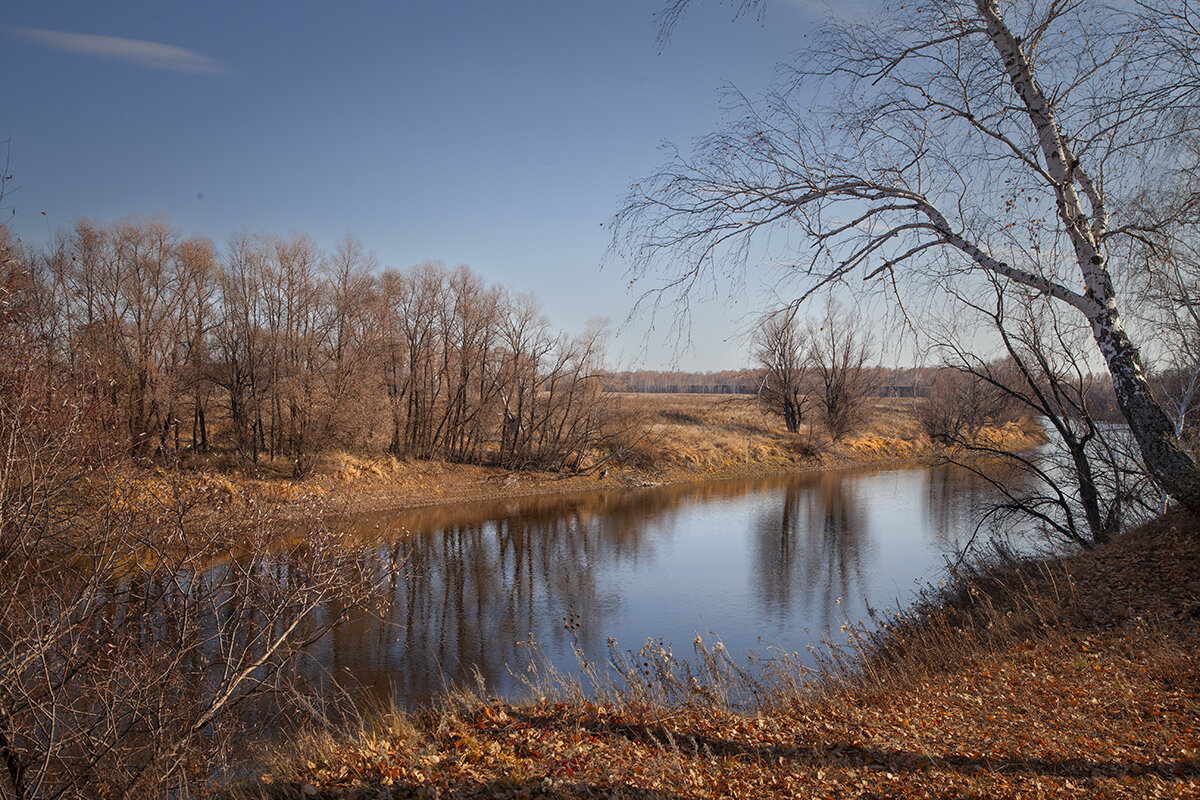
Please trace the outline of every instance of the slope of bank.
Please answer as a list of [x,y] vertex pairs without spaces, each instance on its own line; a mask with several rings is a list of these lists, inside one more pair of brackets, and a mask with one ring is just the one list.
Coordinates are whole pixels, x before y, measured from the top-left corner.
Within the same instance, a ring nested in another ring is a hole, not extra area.
[[[227,498],[292,507],[303,514],[314,501],[331,510],[378,511],[430,505],[742,477],[869,465],[933,462],[945,456],[926,436],[916,418],[913,400],[879,399],[859,430],[839,442],[832,441],[817,427],[807,426],[797,435],[784,431],[777,420],[765,415],[753,397],[732,395],[655,394],[621,396],[622,413],[637,421],[638,434],[611,457],[580,473],[554,473],[432,461],[401,460],[388,456],[370,458],[343,453],[324,456],[313,475],[299,482],[288,478],[289,463],[221,468],[198,466],[195,473]],[[1026,420],[980,431],[980,439],[1014,452],[1045,443],[1044,431],[1036,422]]]
[[946,797],[1200,797],[1200,519],[1175,511],[1099,551],[1051,561],[999,567],[969,576],[876,635],[860,637],[865,668],[851,675],[835,653],[822,672],[788,676],[762,688],[756,708],[738,712],[720,700],[720,686],[700,680],[682,703],[662,704],[648,687],[673,683],[658,660],[631,665],[632,687],[603,691],[596,703],[564,686],[515,704],[466,696],[448,698],[441,710],[414,717],[386,716],[358,734],[301,742],[291,754],[276,754],[274,767],[248,793],[280,797]]

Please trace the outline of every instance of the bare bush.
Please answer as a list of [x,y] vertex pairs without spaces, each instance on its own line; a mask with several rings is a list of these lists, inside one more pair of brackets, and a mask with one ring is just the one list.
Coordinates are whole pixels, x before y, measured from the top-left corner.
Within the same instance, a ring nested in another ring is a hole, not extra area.
[[1016,405],[1011,396],[971,370],[946,367],[935,372],[932,387],[917,408],[917,417],[930,440],[945,444],[953,444],[975,440],[984,427],[1013,419]]
[[[0,781],[5,797],[106,796],[188,796],[229,765],[234,746],[258,703],[270,700],[264,710],[281,711],[302,689],[288,679],[294,659],[370,596],[374,576],[355,547],[326,531],[315,531],[291,546],[279,547],[279,526],[264,516],[211,515],[212,492],[176,474],[158,481],[123,479],[87,460],[79,451],[84,415],[74,410],[49,414],[27,408],[0,412],[0,428],[8,456],[0,466],[5,521],[0,560]],[[81,506],[96,491],[107,492],[99,501]]]

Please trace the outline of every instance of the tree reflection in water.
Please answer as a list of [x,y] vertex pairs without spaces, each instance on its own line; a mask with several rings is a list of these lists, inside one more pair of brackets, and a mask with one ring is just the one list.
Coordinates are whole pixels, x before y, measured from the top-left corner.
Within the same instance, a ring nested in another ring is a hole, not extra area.
[[[490,689],[504,693],[518,687],[509,670],[527,664],[531,652],[522,643],[534,638],[558,669],[574,669],[573,636],[592,661],[605,659],[605,637],[616,636],[623,648],[637,649],[649,636],[662,637],[685,657],[696,633],[716,632],[737,659],[769,643],[800,651],[847,618],[855,621],[865,613],[864,597],[882,607],[912,592],[915,579],[935,579],[945,560],[973,527],[971,508],[979,503],[983,485],[953,467],[933,469],[846,471],[435,508],[357,518],[356,525],[387,543],[376,550],[377,569],[388,576],[391,591],[377,614],[358,616],[322,643],[311,662],[312,678],[350,679],[375,696],[393,695],[404,704],[421,703],[452,683],[473,681],[476,672]],[[564,617],[573,612],[574,631],[564,629]]]
[[[1000,532],[988,524],[988,512],[1004,500],[995,486],[980,476],[950,464],[928,468],[928,490],[926,494],[926,511],[930,534],[950,551],[961,553],[970,546],[984,544],[990,535]],[[1002,479],[1009,487],[1029,482],[1030,477],[1009,463],[997,460],[988,466],[989,473]]]
[[[463,507],[423,509],[386,519],[393,540],[377,552],[381,568],[392,572],[390,597],[378,616],[361,615],[341,627],[315,660],[334,677],[351,678],[376,695],[394,694],[404,702],[419,703],[450,685],[482,679],[487,686],[502,689],[514,686],[509,670],[526,664],[531,654],[524,645],[531,637],[560,658],[571,651],[571,633],[564,627],[563,614],[573,609],[578,624],[573,634],[588,652],[602,652],[605,621],[622,602],[615,586],[599,586],[596,578],[606,564],[639,559],[649,529],[662,530],[671,511],[700,492],[653,492],[629,491]],[[379,520],[363,519],[363,528],[375,527]]]
[[929,469],[928,491],[926,495],[927,509],[931,535],[958,550],[967,545],[975,529],[975,525],[963,526],[962,520],[976,521],[970,515],[971,510],[982,508],[985,493],[983,481],[948,465],[942,465]]
[[868,535],[860,506],[856,501],[853,481],[842,471],[821,473],[804,485],[789,483],[783,492],[782,513],[763,513],[756,527],[756,571],[761,603],[767,614],[787,615],[797,593],[819,626],[824,628],[841,623],[836,611],[839,598],[861,597],[864,593],[862,554]]

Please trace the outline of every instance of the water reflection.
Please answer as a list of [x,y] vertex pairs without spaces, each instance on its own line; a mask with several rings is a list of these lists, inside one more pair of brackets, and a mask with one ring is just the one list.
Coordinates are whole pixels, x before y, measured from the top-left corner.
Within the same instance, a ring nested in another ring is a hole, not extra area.
[[756,566],[759,600],[764,614],[781,616],[791,613],[794,598],[798,595],[803,608],[808,609],[821,627],[829,627],[833,621],[838,598],[861,596],[866,588],[863,578],[862,554],[869,543],[861,506],[855,499],[855,482],[841,473],[826,473],[805,485],[789,483],[782,493],[782,501],[776,510],[764,510],[756,526]]
[[394,539],[383,549],[395,576],[387,602],[378,616],[363,615],[341,628],[322,659],[339,675],[348,672],[358,681],[376,690],[394,689],[398,697],[421,701],[450,683],[472,680],[477,671],[489,686],[511,686],[507,666],[523,664],[529,654],[521,647],[531,636],[556,655],[570,652],[571,640],[561,617],[573,611],[579,621],[575,634],[589,651],[602,650],[605,622],[621,604],[619,588],[602,581],[606,565],[641,563],[654,558],[653,543],[647,541],[647,532],[669,527],[670,512],[691,497],[711,495],[711,491],[666,493],[637,491],[445,508],[425,509],[394,516],[363,518],[357,524],[370,529],[387,526]]
[[525,663],[529,652],[520,644],[532,636],[555,663],[570,669],[575,661],[563,617],[574,613],[577,640],[591,659],[603,659],[607,636],[634,650],[649,637],[662,637],[685,653],[696,633],[717,632],[734,655],[761,649],[765,642],[798,651],[848,615],[854,619],[865,611],[864,598],[877,605],[911,592],[913,578],[934,578],[943,561],[973,528],[969,511],[978,505],[982,484],[958,469],[853,471],[530,499],[361,517],[355,523],[368,531],[387,531],[376,554],[380,569],[391,573],[390,595],[376,614],[361,615],[338,629],[317,652],[318,669],[357,681],[375,694],[392,692],[403,703],[420,703],[452,682],[471,680],[475,671],[497,691],[511,691],[516,684],[508,669]]
[[[950,550],[959,551],[966,547],[976,533],[977,524],[985,511],[992,508],[1003,500],[992,483],[977,474],[951,464],[928,468],[927,517],[930,534]],[[986,471],[995,479],[1003,484],[1015,486],[1030,482],[1030,476],[1022,473],[1011,461],[995,460],[985,465]],[[985,528],[986,535],[996,532],[989,528]],[[1017,530],[1024,530],[1019,524]]]

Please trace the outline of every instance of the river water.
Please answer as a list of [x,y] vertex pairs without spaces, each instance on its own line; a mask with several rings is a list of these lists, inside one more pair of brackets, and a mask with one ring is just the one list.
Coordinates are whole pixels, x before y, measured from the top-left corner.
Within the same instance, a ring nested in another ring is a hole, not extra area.
[[337,627],[314,652],[313,669],[376,697],[411,707],[478,673],[492,692],[511,693],[519,686],[511,675],[529,662],[531,637],[562,671],[574,670],[573,635],[593,662],[604,663],[610,636],[621,650],[636,650],[650,639],[661,640],[679,654],[690,654],[695,636],[721,641],[735,662],[746,664],[752,653],[769,657],[773,647],[803,653],[829,631],[836,639],[842,621],[864,618],[868,601],[875,609],[908,604],[924,582],[937,580],[973,531],[976,510],[986,503],[987,486],[967,472],[951,467],[896,469],[863,469],[469,504],[357,517],[353,525],[379,541],[378,557],[395,568],[384,607]]

